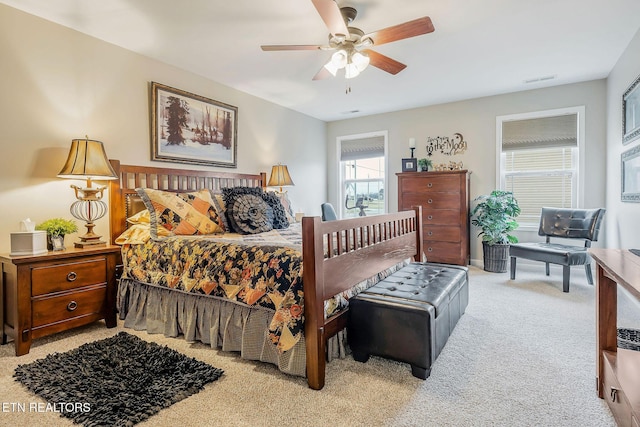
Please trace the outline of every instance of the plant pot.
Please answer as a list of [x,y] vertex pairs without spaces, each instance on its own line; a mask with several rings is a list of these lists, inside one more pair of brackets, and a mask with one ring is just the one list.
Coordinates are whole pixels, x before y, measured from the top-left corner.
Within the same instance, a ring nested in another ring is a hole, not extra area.
[[509,244],[497,244],[491,245],[483,241],[483,247],[484,269],[485,271],[502,273],[507,271],[507,265],[509,257]]

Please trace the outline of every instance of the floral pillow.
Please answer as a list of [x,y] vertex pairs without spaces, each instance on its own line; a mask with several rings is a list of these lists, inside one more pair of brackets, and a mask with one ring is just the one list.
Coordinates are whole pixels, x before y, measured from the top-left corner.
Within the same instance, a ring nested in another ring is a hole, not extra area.
[[159,190],[138,188],[137,191],[150,213],[150,231],[152,239],[157,240],[163,235],[161,228],[169,231],[173,235],[202,235],[225,232],[224,224],[215,208],[210,192],[206,189],[189,193],[175,193]]

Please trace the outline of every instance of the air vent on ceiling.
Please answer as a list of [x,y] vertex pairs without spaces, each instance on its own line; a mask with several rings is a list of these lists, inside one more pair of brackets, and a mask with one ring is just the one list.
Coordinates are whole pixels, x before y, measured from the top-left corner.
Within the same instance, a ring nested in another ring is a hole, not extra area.
[[543,76],[525,80],[524,79],[523,83],[528,84],[534,83],[551,80],[555,79],[558,76],[556,75],[546,75],[548,76]]

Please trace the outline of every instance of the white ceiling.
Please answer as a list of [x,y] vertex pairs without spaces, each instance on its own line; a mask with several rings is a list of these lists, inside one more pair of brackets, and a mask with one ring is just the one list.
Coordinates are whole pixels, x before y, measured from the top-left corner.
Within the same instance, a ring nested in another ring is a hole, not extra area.
[[[640,27],[640,0],[338,0],[338,5],[356,7],[359,15],[351,25],[368,33],[424,16],[432,18],[436,32],[373,48],[379,52],[406,64],[407,68],[394,76],[370,66],[358,77],[348,80],[340,76],[328,80],[312,81],[313,77],[328,59],[331,52],[317,51],[263,52],[261,44],[327,44],[328,31],[310,0],[0,0],[5,4],[93,36],[138,53],[179,67],[272,102],[323,120],[329,121],[542,87],[605,78]],[[523,81],[554,75],[551,80],[528,83]],[[214,98],[216,94],[201,94]]]

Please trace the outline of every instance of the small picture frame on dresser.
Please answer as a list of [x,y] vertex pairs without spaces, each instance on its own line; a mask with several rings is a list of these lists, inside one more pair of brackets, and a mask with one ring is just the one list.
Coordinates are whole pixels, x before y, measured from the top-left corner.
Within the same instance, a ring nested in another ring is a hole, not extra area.
[[403,158],[402,161],[402,172],[416,172],[417,170],[417,159],[415,158]]

